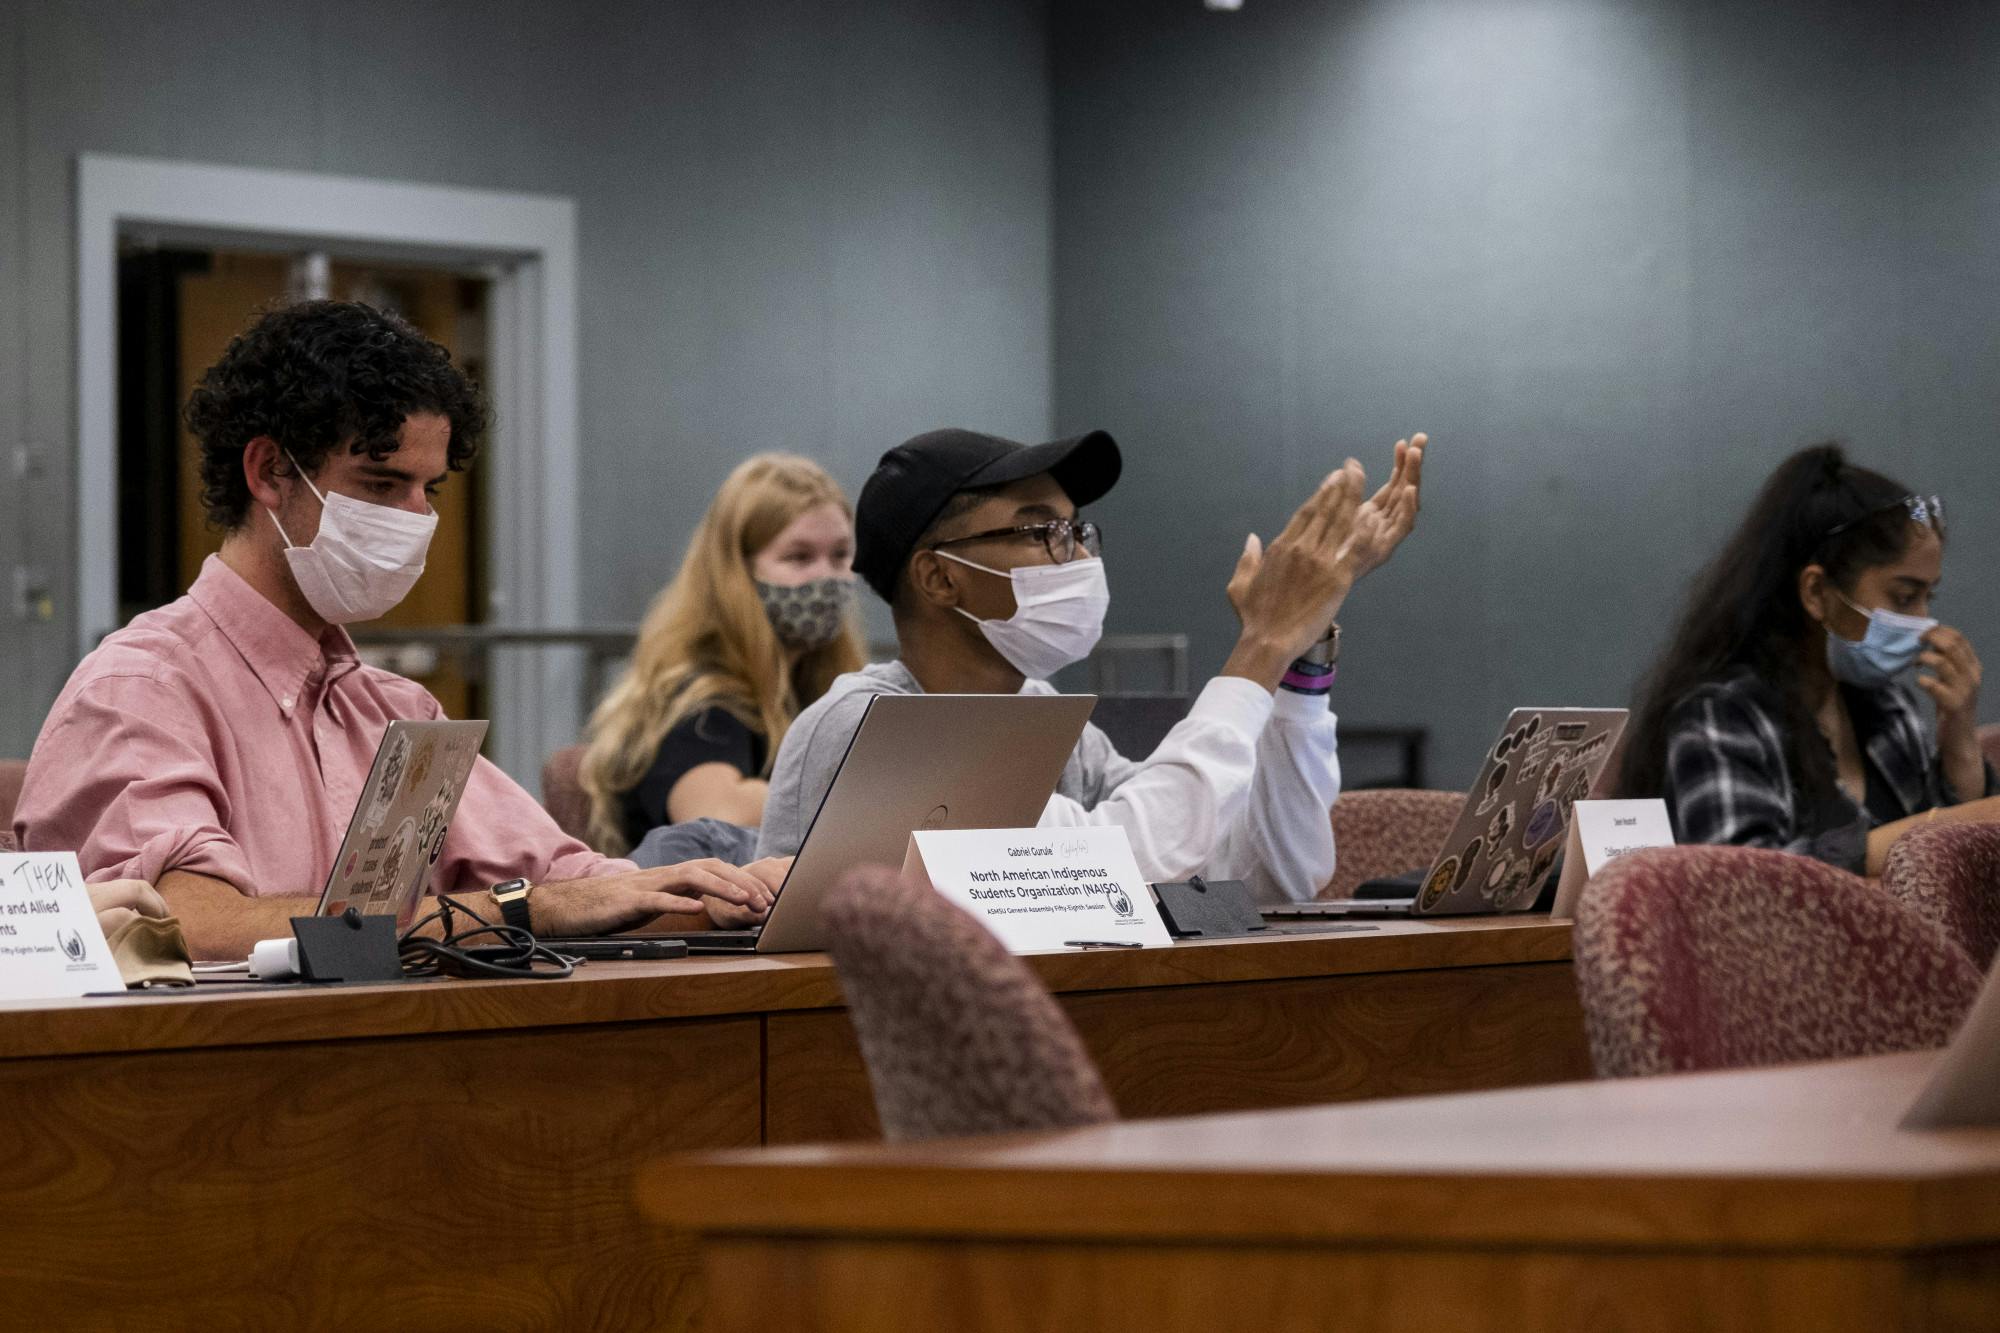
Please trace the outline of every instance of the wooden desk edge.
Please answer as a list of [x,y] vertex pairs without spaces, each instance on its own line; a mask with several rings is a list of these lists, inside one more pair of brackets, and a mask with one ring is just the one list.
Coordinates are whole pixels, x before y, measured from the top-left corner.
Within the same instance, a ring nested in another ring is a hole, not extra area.
[[[844,1002],[834,970],[823,953],[678,962],[593,964],[568,981],[452,981],[380,986],[283,988],[264,994],[238,992],[108,997],[33,1006],[0,1005],[0,1060],[330,1040],[713,1018],[842,1007]],[[1262,939],[1189,941],[1164,950],[1075,952],[1027,956],[1026,961],[1057,994],[1569,961],[1570,923],[1523,916],[1389,923],[1384,930]]]
[[[635,1184],[642,1211],[673,1230],[710,1236],[906,1237],[1190,1244],[1555,1246],[1590,1248],[1814,1248],[1831,1252],[1902,1251],[2000,1243],[2000,1169],[1935,1177],[1638,1173],[1610,1178],[1589,1174],[1356,1171],[1263,1172],[1108,1169],[759,1164],[752,1153],[668,1157],[642,1168]],[[1061,1208],[1053,1208],[1039,1175],[1064,1185]]]

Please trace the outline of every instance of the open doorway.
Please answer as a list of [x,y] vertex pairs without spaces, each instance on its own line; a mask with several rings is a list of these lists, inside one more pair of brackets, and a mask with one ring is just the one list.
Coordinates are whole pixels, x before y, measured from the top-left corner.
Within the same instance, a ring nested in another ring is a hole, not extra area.
[[[484,356],[481,379],[494,405],[496,424],[465,486],[469,564],[481,586],[470,586],[458,636],[526,638],[530,646],[490,654],[476,710],[492,720],[487,752],[504,770],[533,788],[544,757],[576,739],[586,659],[569,630],[578,625],[577,215],[573,199],[308,173],[82,153],[75,199],[77,421],[76,604],[71,614],[79,655],[122,622],[121,599],[153,600],[168,583],[178,594],[181,529],[149,531],[150,551],[133,557],[124,549],[121,496],[127,489],[120,427],[129,414],[119,371],[121,257],[143,250],[276,256],[288,269],[279,293],[289,290],[291,257],[322,252],[393,282],[416,269],[484,281],[484,348],[466,347],[467,361]],[[172,495],[179,515],[179,450],[158,443],[132,456],[138,491]],[[391,668],[426,680],[449,650],[447,636],[390,636],[371,628],[371,635],[404,646]],[[155,401],[179,400],[182,361],[197,371],[208,363],[178,349],[172,361],[152,361]],[[156,305],[154,337],[181,336]],[[139,417],[157,431],[174,416],[150,410]],[[323,276],[333,290],[333,258]]]
[[[181,421],[181,410],[200,375],[260,312],[284,301],[322,297],[359,301],[398,314],[446,349],[477,383],[484,383],[490,359],[488,327],[491,280],[478,269],[339,258],[321,250],[285,254],[254,250],[156,245],[129,238],[121,246],[118,264],[118,438],[119,622],[181,596],[224,534],[207,522],[200,500],[198,445]],[[490,591],[483,584],[489,504],[478,461],[444,487],[434,503],[439,520],[423,575],[407,599],[367,629],[483,624]],[[485,690],[455,659],[406,651],[379,662],[424,683],[453,718],[487,716]],[[384,649],[364,650],[364,656],[382,657]]]

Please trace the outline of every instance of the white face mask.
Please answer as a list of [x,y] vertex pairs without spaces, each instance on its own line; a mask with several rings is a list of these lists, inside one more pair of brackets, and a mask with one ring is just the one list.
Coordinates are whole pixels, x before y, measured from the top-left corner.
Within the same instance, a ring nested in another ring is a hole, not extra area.
[[294,469],[323,504],[318,533],[309,547],[294,546],[273,511],[266,509],[286,544],[285,556],[302,594],[318,615],[330,624],[346,624],[376,619],[401,602],[424,571],[428,546],[438,521],[434,510],[420,516],[397,508],[356,500],[340,493],[322,494],[293,459]]
[[1064,564],[1027,566],[1008,571],[995,570],[940,550],[939,555],[985,573],[1009,579],[1018,608],[1008,620],[981,620],[960,608],[954,608],[978,625],[985,638],[1010,664],[1027,678],[1042,680],[1088,656],[1101,637],[1110,598],[1102,558],[1076,558]]

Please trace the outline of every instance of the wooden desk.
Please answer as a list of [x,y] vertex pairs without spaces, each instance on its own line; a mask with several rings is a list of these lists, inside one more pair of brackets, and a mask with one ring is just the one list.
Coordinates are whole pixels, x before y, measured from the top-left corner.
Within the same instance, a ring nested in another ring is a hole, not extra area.
[[[100,999],[49,1006],[0,1005],[0,1102],[11,1125],[0,1143],[9,1217],[0,1280],[40,1327],[132,1327],[174,1308],[173,1322],[233,1327],[453,1328],[686,1327],[695,1295],[693,1247],[663,1247],[637,1211],[630,1186],[638,1167],[666,1152],[872,1133],[872,1106],[831,965],[820,955],[592,965],[567,982],[460,982]],[[1075,1017],[1127,1115],[1275,1106],[1430,1089],[1487,1087],[1583,1076],[1588,1064],[1570,970],[1568,924],[1517,920],[1390,924],[1369,933],[1034,957],[1030,963]]]
[[1059,1135],[917,1145],[781,1149],[704,1157],[696,1173],[661,1164],[641,1174],[641,1199],[654,1218],[701,1234],[711,1289],[706,1329],[817,1333],[916,1330],[1471,1330],[1814,1330],[1818,1333],[2000,1329],[2000,1130],[1900,1133],[1894,1126],[1938,1057],[1925,1053],[1777,1070],[1674,1077],[1111,1126]]

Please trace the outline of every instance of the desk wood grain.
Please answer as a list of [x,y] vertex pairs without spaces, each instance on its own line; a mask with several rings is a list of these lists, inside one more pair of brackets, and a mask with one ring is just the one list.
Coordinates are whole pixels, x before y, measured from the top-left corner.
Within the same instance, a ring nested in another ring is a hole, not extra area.
[[[1567,963],[1524,964],[1058,994],[1125,1117],[1148,1118],[1581,1079],[1591,1070],[1573,972]],[[776,1144],[879,1138],[880,1129],[856,1039],[845,1011],[772,1014],[768,1021],[767,1141]]]
[[[870,1133],[873,1106],[828,959],[802,956],[589,965],[568,981],[455,982],[106,998],[0,1008],[0,1095],[13,1131],[0,1137],[0,1169],[13,1190],[0,1281],[43,1328],[125,1328],[160,1322],[221,1327],[688,1327],[699,1291],[692,1245],[665,1243],[638,1216],[630,1185],[640,1163],[674,1149],[739,1147],[833,1127]],[[1169,1111],[1291,1104],[1304,1099],[1510,1082],[1582,1072],[1584,1044],[1569,977],[1567,924],[1523,920],[1388,924],[1366,933],[1183,945],[1167,950],[1034,956],[1028,964],[1071,1008],[1127,1106]]]
[[10,1123],[0,1145],[9,1220],[0,1249],[0,1281],[17,1317],[32,1308],[36,1328],[518,1329],[687,1326],[697,1296],[688,1249],[648,1238],[630,1192],[631,1172],[672,1144],[757,1143],[759,1030],[752,1018],[549,1032],[320,1043],[0,1063],[0,1099]]

